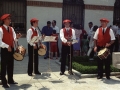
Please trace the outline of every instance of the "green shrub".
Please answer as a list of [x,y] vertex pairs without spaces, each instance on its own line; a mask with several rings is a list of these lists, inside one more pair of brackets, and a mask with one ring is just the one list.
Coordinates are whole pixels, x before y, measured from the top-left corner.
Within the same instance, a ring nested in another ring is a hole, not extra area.
[[[83,73],[83,74],[96,74],[97,73],[97,57],[94,57],[94,60],[92,61],[90,61],[88,56],[77,56],[72,58],[73,62],[72,62],[72,65],[74,70],[74,69],[80,72],[80,73]],[[113,67],[111,64],[111,72],[119,72],[119,70]],[[104,70],[106,70],[104,69]],[[105,71],[104,72],[105,72]]]

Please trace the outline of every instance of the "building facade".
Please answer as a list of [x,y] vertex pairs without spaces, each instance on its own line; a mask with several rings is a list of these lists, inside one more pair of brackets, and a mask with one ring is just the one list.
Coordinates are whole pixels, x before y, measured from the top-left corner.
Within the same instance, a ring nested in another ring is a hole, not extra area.
[[25,34],[26,34],[27,29],[29,29],[30,25],[30,19],[34,17],[38,18],[39,20],[39,26],[41,30],[43,26],[45,26],[47,21],[57,20],[57,26],[60,28],[62,28],[62,20],[67,18],[72,20],[75,25],[83,24],[85,30],[87,31],[89,30],[88,23],[89,22],[93,22],[94,25],[100,25],[99,19],[103,17],[108,18],[110,21],[109,25],[112,25],[113,21],[120,17],[120,0],[1,0],[0,5],[0,16],[5,13],[10,13],[12,16],[12,26],[14,26],[15,30],[19,31]]

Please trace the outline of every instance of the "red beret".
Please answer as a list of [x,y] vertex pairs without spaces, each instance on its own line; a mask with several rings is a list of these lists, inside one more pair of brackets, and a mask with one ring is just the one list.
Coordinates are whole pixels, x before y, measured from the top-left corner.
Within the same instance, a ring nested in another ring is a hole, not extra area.
[[67,22],[70,23],[72,21],[67,19],[62,22],[65,23]]
[[29,21],[31,22],[40,21],[38,19],[34,18],[33,18]]
[[105,18],[101,18],[100,21],[109,22],[109,20]]
[[5,14],[1,16],[1,20],[3,20],[10,16],[10,14]]

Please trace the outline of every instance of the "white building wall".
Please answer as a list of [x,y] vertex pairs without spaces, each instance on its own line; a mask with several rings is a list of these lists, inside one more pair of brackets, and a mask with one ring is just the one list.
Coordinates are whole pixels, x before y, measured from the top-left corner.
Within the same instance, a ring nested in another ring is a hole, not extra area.
[[[99,22],[100,18],[106,18],[110,20],[109,25],[108,23],[108,27],[110,25],[112,25],[113,19],[113,11],[103,10],[93,10],[85,9],[84,25],[84,29],[88,32],[89,29],[88,24],[90,21],[93,22],[94,25],[96,25],[100,26],[100,20]],[[113,6],[114,6],[115,0],[84,0],[84,2],[85,4],[96,5]]]
[[[46,26],[47,25],[47,21],[51,21],[52,23],[52,20],[56,20],[57,24],[57,25],[61,30],[62,26],[62,8],[50,7],[43,7],[31,6],[27,6],[27,29],[29,29],[31,25],[30,24],[30,19],[35,17],[35,18],[39,19],[39,25],[38,25],[41,30],[42,30],[43,26]],[[59,39],[59,49],[61,53],[61,42]]]
[[113,6],[115,2],[115,0],[84,0],[84,3],[87,4],[96,5],[100,5]]
[[87,32],[88,32],[89,29],[88,24],[89,22],[93,22],[93,25],[97,25],[100,26],[100,19],[102,18],[106,18],[110,21],[108,25],[108,26],[111,25],[112,25],[113,21],[113,11],[109,11],[95,10],[85,10],[85,16],[84,27]]
[[35,17],[35,18],[39,19],[39,26],[41,30],[43,26],[47,25],[47,21],[57,20],[55,21],[57,21],[57,25],[60,29],[62,27],[61,23],[62,25],[62,8],[58,8],[48,7],[41,7],[31,6],[27,6],[27,29],[31,28],[30,27],[30,19]]

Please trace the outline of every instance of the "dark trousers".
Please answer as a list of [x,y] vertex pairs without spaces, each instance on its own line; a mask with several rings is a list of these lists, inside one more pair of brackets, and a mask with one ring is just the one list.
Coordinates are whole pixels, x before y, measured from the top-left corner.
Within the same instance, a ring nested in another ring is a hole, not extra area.
[[2,84],[7,84],[6,73],[7,71],[8,82],[13,82],[14,81],[13,78],[13,74],[14,60],[13,56],[14,50],[12,47],[12,52],[8,52],[8,49],[6,48],[1,48],[1,76]]
[[49,48],[49,42],[44,42],[45,45],[47,49],[45,56],[45,57],[49,57],[49,50],[50,46]]
[[[68,57],[68,70],[72,71],[72,63],[73,49],[73,44],[71,47],[71,57],[70,56],[70,46],[68,46],[62,45],[62,53],[61,66],[61,72],[65,73],[63,72],[65,72],[66,61],[67,55]],[[71,63],[70,61],[70,57],[71,59]]]
[[[105,63],[105,69],[106,77],[109,77],[110,75],[110,64],[111,60],[111,56],[110,54],[107,58],[102,60],[98,57],[97,61],[98,63],[97,67],[98,65],[98,76],[103,77],[103,66]],[[98,48],[98,52],[100,49],[101,48]]]
[[[30,46],[30,44],[28,44],[28,53],[29,57],[28,62],[28,74],[32,74],[33,70],[33,46]],[[34,49],[34,73],[38,72],[38,49]]]
[[93,48],[90,54],[90,58],[93,58],[94,56],[94,48]]
[[118,52],[119,50],[119,41],[117,36],[116,39],[114,43],[113,44],[113,50],[114,52]]

